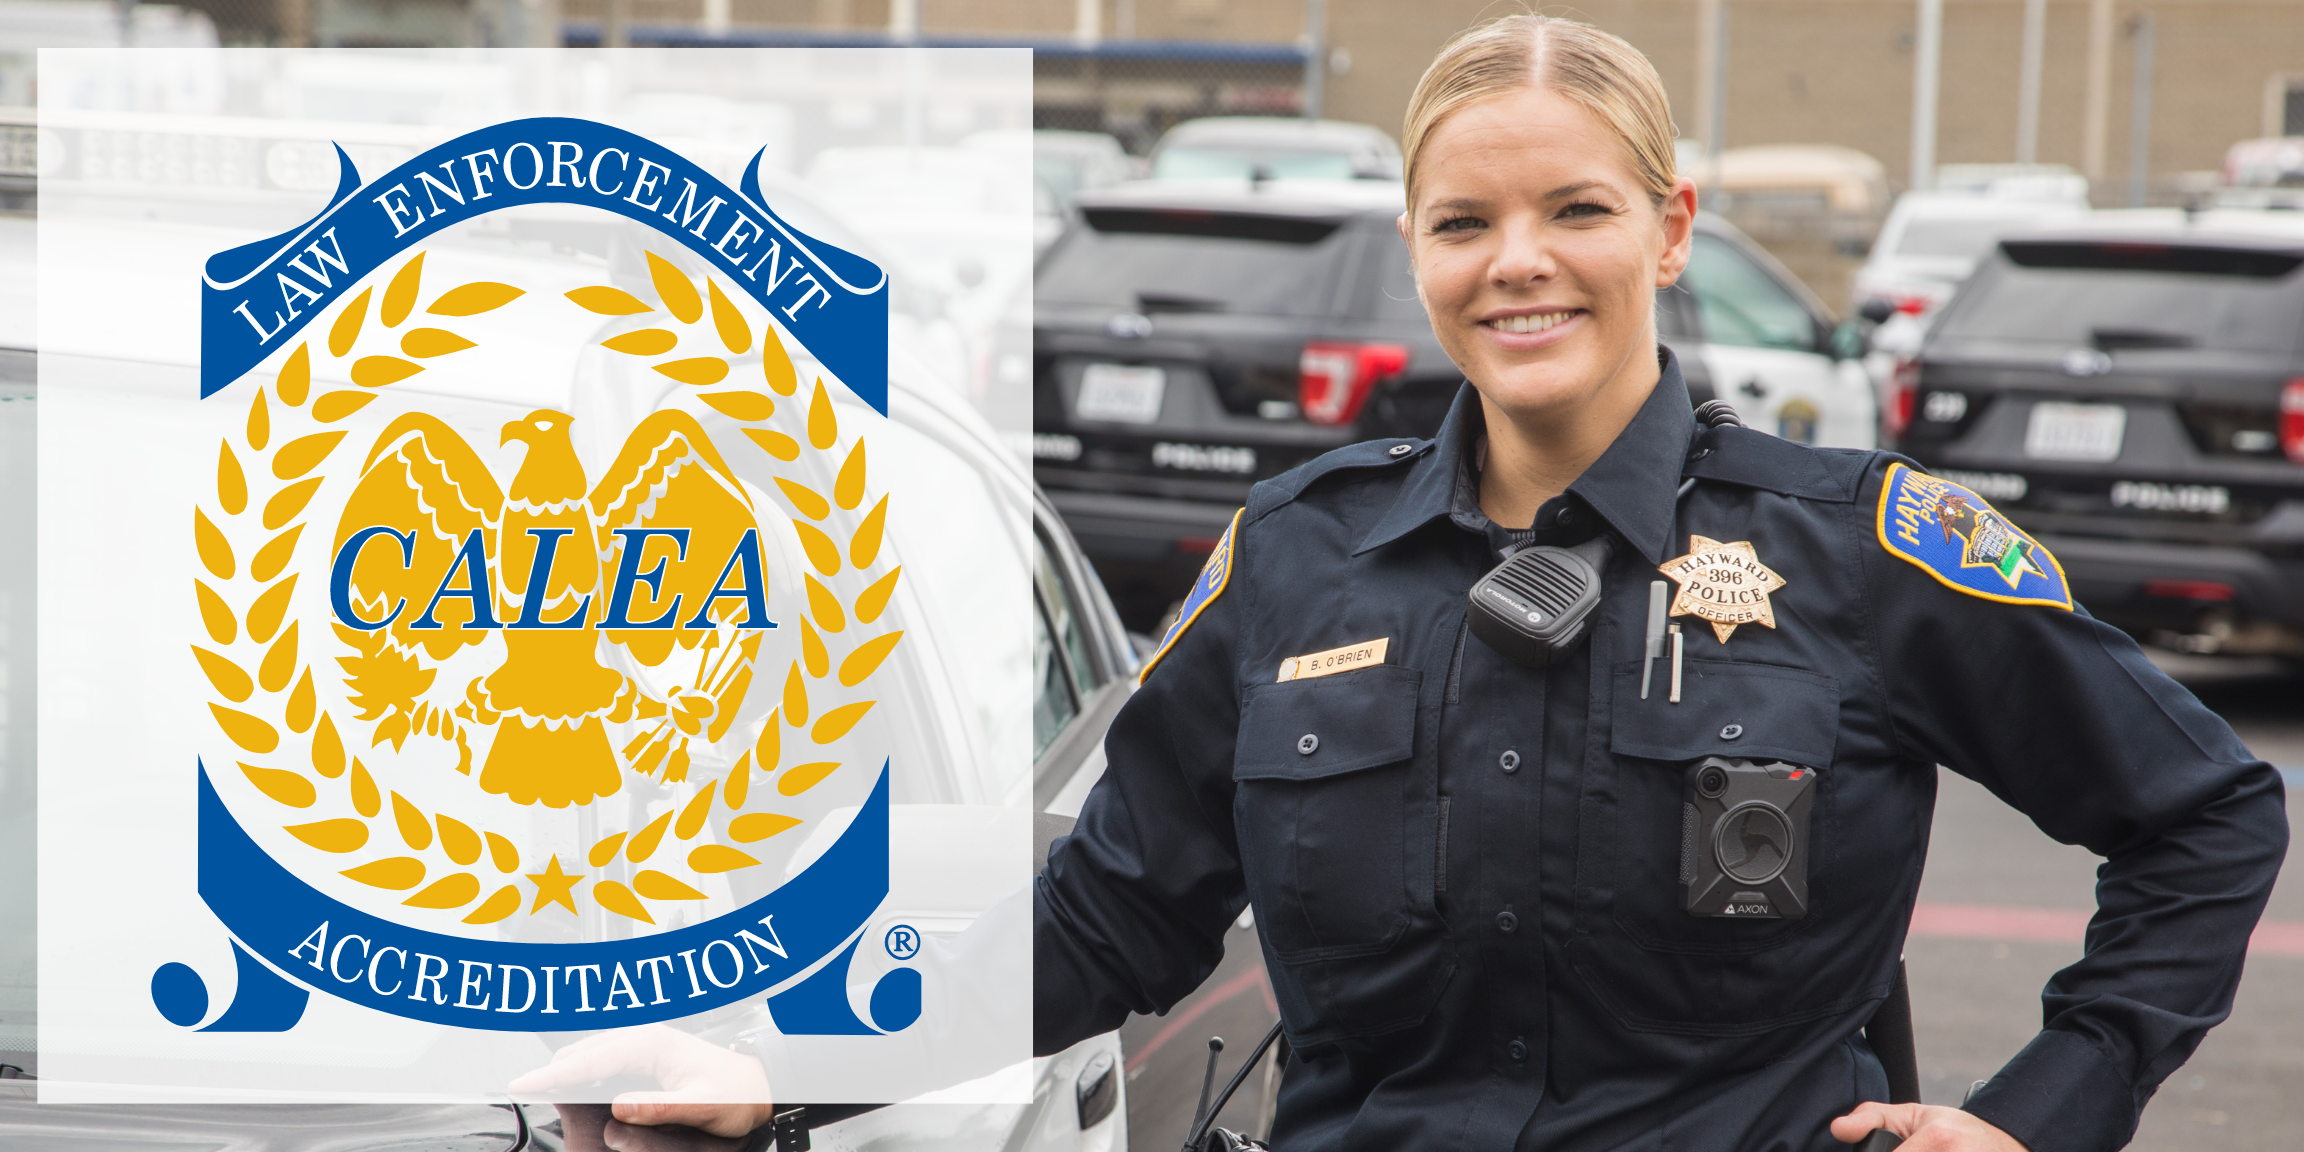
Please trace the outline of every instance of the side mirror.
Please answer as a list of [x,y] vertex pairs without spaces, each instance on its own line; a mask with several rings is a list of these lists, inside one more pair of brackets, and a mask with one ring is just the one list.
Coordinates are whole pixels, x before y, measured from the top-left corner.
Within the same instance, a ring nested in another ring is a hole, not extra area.
[[1876,296],[1863,301],[1858,308],[1858,315],[1864,320],[1875,325],[1884,323],[1895,314],[1895,306],[1889,301]]
[[1830,353],[1836,360],[1853,360],[1862,358],[1869,350],[1869,339],[1862,325],[1852,320],[1841,323],[1830,335]]

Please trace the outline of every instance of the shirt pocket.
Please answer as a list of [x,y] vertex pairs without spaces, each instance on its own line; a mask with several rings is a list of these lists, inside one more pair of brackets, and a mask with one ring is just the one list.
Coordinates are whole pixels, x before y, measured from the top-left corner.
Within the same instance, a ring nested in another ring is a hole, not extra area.
[[[1747,1034],[1846,1010],[1861,1001],[1814,995],[1837,984],[1828,976],[1846,965],[1831,946],[1835,918],[1851,915],[1832,868],[1839,852],[1834,817],[1839,781],[1832,765],[1840,718],[1838,682],[1829,675],[1797,668],[1729,661],[1685,661],[1680,703],[1670,702],[1667,666],[1656,667],[1648,699],[1640,699],[1641,661],[1628,661],[1613,667],[1608,752],[1600,766],[1603,792],[1613,799],[1614,834],[1586,845],[1586,874],[1598,883],[1579,900],[1574,963],[1583,978],[1626,1027],[1717,1036]],[[1760,761],[1781,761],[1820,770],[1809,818],[1806,859],[1809,906],[1803,919],[1740,919],[1689,915],[1681,876],[1688,768],[1714,755]]]
[[1245,879],[1268,945],[1283,962],[1327,960],[1386,951],[1408,926],[1405,790],[1411,785],[1420,673],[1394,666],[1368,668],[1328,677],[1255,686],[1246,693],[1235,753],[1235,817]]

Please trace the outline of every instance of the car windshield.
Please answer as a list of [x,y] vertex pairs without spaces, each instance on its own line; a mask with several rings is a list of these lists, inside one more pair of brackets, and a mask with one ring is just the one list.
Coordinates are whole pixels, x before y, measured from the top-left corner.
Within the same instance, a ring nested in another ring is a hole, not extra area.
[[1705,339],[1710,342],[1751,347],[1814,351],[1817,340],[1816,321],[1803,302],[1752,259],[1720,237],[1700,232],[1695,236],[1689,263],[1679,282],[1695,299]]
[[2034,218],[2026,216],[1963,216],[1913,219],[1909,221],[1897,243],[1894,253],[1907,257],[1944,257],[1976,259],[1988,252],[1999,236],[2029,223]]
[[1326,315],[1331,309],[1331,294],[1324,287],[1335,282],[1344,237],[1338,221],[1185,210],[1100,208],[1085,212],[1085,226],[1074,229],[1048,255],[1035,274],[1037,299],[1047,303],[1098,305],[1138,312],[1225,312],[1294,316]]
[[1204,145],[1174,146],[1161,150],[1154,162],[1154,179],[1250,179],[1259,167],[1268,179],[1353,179],[1356,173],[1350,156],[1341,152],[1278,148],[1262,145]]
[[2296,346],[2296,319],[2304,313],[2304,261],[2283,254],[2153,245],[2026,244],[2008,246],[2014,258],[1992,262],[1943,321],[1943,338],[1981,338],[2074,347],[2123,348],[2195,348],[2244,353],[2287,353]]
[[1076,155],[1036,152],[1033,159],[1034,174],[1057,201],[1068,203],[1081,189],[1084,179],[1084,164],[1082,158]]

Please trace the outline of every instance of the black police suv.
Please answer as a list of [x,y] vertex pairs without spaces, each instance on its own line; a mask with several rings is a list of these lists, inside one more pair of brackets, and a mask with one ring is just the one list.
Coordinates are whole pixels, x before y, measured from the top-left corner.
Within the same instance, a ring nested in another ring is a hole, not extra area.
[[[1148,630],[1184,590],[1253,485],[1338,446],[1381,436],[1428,436],[1437,429],[1462,376],[1437,343],[1418,298],[1394,221],[1402,209],[1402,186],[1391,181],[1150,181],[1082,195],[1077,222],[1043,255],[1036,269],[1033,365],[1035,476],[1101,572],[1130,628]],[[1694,339],[1697,305],[1686,292],[1660,293],[1660,333],[1676,350],[1699,402],[1713,393]]]
[[2100,212],[2086,224],[2004,239],[1947,306],[1912,366],[1901,372],[1887,401],[1910,420],[1900,448],[1936,473],[1974,488],[2043,542],[2061,563],[2077,598],[2098,616],[2151,640],[2192,652],[2304,655],[2304,220],[2286,212]]

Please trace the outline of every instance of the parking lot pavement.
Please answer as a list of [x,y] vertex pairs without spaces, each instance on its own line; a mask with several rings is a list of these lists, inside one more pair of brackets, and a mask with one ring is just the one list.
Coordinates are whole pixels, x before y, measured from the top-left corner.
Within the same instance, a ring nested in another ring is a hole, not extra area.
[[[2079,958],[2082,926],[2093,903],[2095,856],[2054,842],[1974,783],[1943,773],[1920,911],[1907,946],[1924,1099],[1952,1105],[2029,1040],[2041,1023],[2040,989],[2055,971]],[[2166,1082],[2147,1108],[2132,1147],[2137,1152],[2229,1152],[2295,1148],[2304,1129],[2304,1097],[2293,1089],[2304,1080],[2304,884],[2287,875],[2276,888],[2249,958],[2234,1012]],[[2298,789],[2304,778],[2304,678],[2271,662],[2206,660],[2156,654],[2154,658],[2226,718],[2257,755],[2288,770],[2290,824],[2304,817]]]
[[[1227,935],[1225,958],[1199,990],[1163,1017],[1133,1015],[1121,1030],[1125,1062],[1131,1152],[1172,1152],[1183,1144],[1205,1073],[1208,1038],[1221,1035],[1227,1046],[1219,1061],[1216,1087],[1219,1091],[1277,1018],[1254,930],[1236,923]],[[1239,1133],[1265,1137],[1262,1108],[1271,1058],[1268,1054],[1219,1115],[1215,1124]]]
[[[2083,849],[2058,844],[1973,782],[1946,771],[1942,776],[1928,863],[1907,951],[1924,1097],[1930,1103],[1957,1104],[1973,1081],[1987,1077],[2032,1038],[2041,1024],[2040,989],[2055,971],[2077,959],[2093,893],[2096,858]],[[2304,972],[2304,878],[2283,876],[2251,952],[2235,1010],[2149,1103],[2132,1147],[2135,1152],[2289,1152],[2304,1129]],[[1234,928],[1223,963],[1197,993],[1164,1017],[1134,1017],[1121,1031],[1127,1056],[1131,1147],[1139,1152],[1167,1152],[1179,1145],[1199,1090],[1209,1034],[1226,1037],[1219,1084],[1274,1019],[1252,931]],[[2225,661],[2157,654],[2154,658],[2226,718],[2257,755],[2287,770],[2291,825],[2304,819],[2304,675],[2269,661]],[[1253,1074],[1218,1122],[1238,1132],[1256,1124],[1263,1077]],[[2292,864],[2304,847],[2291,844]]]

